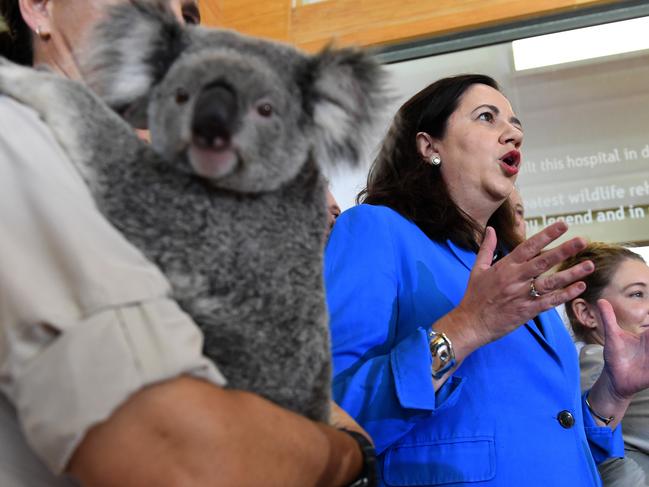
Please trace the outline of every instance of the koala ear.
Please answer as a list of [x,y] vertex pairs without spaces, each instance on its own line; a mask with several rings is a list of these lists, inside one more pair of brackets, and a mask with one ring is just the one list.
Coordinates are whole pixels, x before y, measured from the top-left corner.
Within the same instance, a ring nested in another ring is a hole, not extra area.
[[95,28],[90,41],[90,48],[83,53],[82,68],[85,81],[100,97],[112,107],[123,113],[134,123],[138,117],[145,114],[148,94],[152,86],[164,77],[169,67],[181,52],[184,45],[185,29],[177,20],[170,8],[168,0],[132,0],[128,2],[120,3],[108,9],[106,18]]
[[367,52],[355,48],[333,49],[328,47],[308,61],[307,75],[309,80],[305,89],[306,102],[313,117],[318,143],[315,155],[319,165],[326,166],[339,162],[358,163],[367,138],[372,132],[380,118],[381,113],[388,101],[386,86],[386,73],[376,60]]

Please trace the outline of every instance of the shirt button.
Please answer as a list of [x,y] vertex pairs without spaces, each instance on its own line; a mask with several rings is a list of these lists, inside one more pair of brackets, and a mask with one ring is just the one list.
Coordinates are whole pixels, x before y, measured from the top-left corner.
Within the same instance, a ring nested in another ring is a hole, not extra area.
[[563,428],[568,429],[574,425],[575,421],[574,416],[568,410],[563,410],[558,413],[557,418],[558,422]]

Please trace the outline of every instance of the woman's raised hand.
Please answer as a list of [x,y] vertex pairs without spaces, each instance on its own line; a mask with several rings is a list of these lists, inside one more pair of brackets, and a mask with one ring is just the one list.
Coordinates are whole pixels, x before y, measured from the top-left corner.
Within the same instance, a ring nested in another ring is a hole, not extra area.
[[605,337],[604,352],[604,369],[588,393],[589,402],[593,410],[601,417],[613,418],[607,425],[611,428],[615,429],[624,416],[634,394],[649,387],[649,330],[639,335],[627,331],[619,327],[613,308],[607,300],[599,299],[597,304],[604,328]]
[[[552,249],[544,249],[568,230],[565,222],[556,222],[528,239],[499,261],[492,265],[493,254],[496,246],[496,236],[493,228],[488,227],[471,273],[465,294],[459,306],[452,312],[453,332],[466,347],[465,354],[503,336],[547,309],[557,306],[579,295],[585,289],[585,285],[580,279],[592,272],[595,267],[588,260],[563,271],[544,275],[550,269],[583,249],[587,242],[582,238],[574,238]],[[463,356],[462,350],[455,350]]]
[[606,374],[610,383],[611,393],[621,399],[629,399],[637,392],[649,387],[649,330],[638,335],[625,330],[619,327],[613,308],[609,302],[601,298],[597,303],[598,309],[601,315],[605,333],[604,352],[604,368],[602,374]]

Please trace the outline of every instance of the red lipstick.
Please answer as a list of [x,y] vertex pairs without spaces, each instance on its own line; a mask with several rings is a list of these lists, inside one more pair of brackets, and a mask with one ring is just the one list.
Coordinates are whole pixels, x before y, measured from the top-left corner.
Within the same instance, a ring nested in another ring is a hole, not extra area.
[[520,164],[521,160],[520,152],[517,150],[512,150],[503,155],[499,160],[501,161],[501,165],[507,174],[512,175],[516,175],[519,171]]

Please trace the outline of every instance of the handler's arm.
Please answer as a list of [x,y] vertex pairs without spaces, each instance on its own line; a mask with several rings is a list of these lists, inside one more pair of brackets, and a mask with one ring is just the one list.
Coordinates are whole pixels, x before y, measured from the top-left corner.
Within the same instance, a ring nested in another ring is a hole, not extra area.
[[350,484],[361,472],[362,457],[356,442],[348,435],[324,424],[318,424],[283,409],[251,393],[221,389],[197,379],[180,378],[141,390],[115,412],[107,421],[92,428],[75,452],[68,469],[87,487],[176,486],[297,486],[341,486]]

